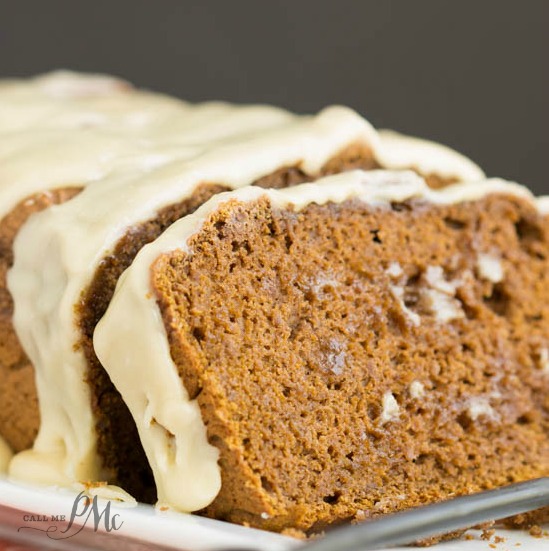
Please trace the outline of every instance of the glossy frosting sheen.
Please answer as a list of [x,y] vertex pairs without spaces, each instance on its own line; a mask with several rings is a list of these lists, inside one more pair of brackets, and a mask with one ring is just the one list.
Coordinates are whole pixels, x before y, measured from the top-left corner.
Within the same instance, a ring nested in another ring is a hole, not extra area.
[[[160,502],[185,511],[197,510],[207,505],[215,498],[221,484],[216,449],[208,443],[197,403],[189,399],[171,357],[166,333],[150,282],[150,266],[160,256],[176,249],[182,249],[192,254],[187,245],[189,238],[198,232],[211,214],[227,201],[252,202],[266,196],[274,208],[284,209],[290,205],[298,211],[313,203],[320,204],[357,199],[375,207],[413,198],[420,198],[433,204],[445,204],[476,200],[492,193],[511,194],[533,202],[530,192],[517,184],[496,180],[457,184],[438,191],[429,189],[423,179],[411,172],[357,171],[322,179],[318,182],[280,190],[266,190],[250,187],[216,195],[194,213],[176,222],[155,241],[143,248],[118,283],[115,295],[108,310],[96,329],[94,343],[98,356],[129,407],[136,422],[144,448],[154,473]],[[134,380],[142,383],[136,387]]]
[[[181,155],[181,133],[190,131],[193,126],[202,126],[202,122],[225,110],[225,106],[217,104],[206,104],[195,106],[163,95],[134,90],[130,85],[112,77],[57,72],[33,79],[0,81],[0,218],[20,201],[37,192],[67,186],[84,186],[103,177],[115,169],[122,167],[144,170]],[[273,108],[270,113],[265,112],[266,122],[271,125],[288,117],[285,113]]]
[[98,264],[130,227],[151,218],[161,208],[190,196],[202,182],[219,182],[231,188],[239,188],[282,167],[298,164],[311,174],[350,143],[366,142],[384,167],[413,166],[425,172],[460,179],[481,179],[482,171],[468,159],[442,146],[394,134],[377,133],[370,124],[350,109],[333,106],[314,116],[297,116],[269,106],[234,106],[222,103],[192,105],[156,94],[134,91],[121,81],[107,77],[59,73],[28,81],[15,81],[0,85],[0,121],[6,120],[4,137],[0,135],[0,159],[3,165],[0,186],[0,211],[8,212],[19,200],[38,190],[71,185],[92,184],[70,201],[32,216],[18,235],[14,246],[15,262],[9,274],[9,287],[15,302],[14,324],[23,346],[36,368],[41,417],[41,427],[33,449],[17,455],[10,465],[11,474],[44,482],[65,484],[77,480],[100,480],[105,477],[96,450],[96,440],[88,386],[84,382],[86,365],[82,353],[73,347],[79,338],[73,311],[83,289],[89,284]]

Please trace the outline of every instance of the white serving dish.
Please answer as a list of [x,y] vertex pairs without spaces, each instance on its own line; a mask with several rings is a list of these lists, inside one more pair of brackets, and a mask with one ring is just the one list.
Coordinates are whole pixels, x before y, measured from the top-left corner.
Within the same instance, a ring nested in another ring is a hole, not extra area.
[[[69,521],[77,491],[54,488],[41,488],[5,479],[0,479],[0,539],[20,540],[41,549],[110,549],[136,551],[158,549],[162,547],[188,551],[213,551],[235,549],[248,549],[256,551],[283,551],[299,548],[301,541],[289,537],[173,511],[161,511],[151,506],[118,504],[111,502],[109,520],[115,519],[115,528],[108,534],[105,528],[105,508],[108,502],[101,499],[97,500],[98,511],[103,513],[96,532],[91,506],[83,517],[76,519],[71,529],[64,534],[59,531],[66,530],[67,525],[56,521],[62,514]],[[446,542],[430,548],[434,551],[493,551],[494,547],[500,551],[534,551],[549,550],[549,537],[537,539],[522,531],[510,531],[498,530],[497,535],[504,538],[504,542],[485,541],[480,539],[480,533],[471,531],[475,539]],[[55,541],[59,536],[73,534],[66,539]],[[399,551],[407,551],[411,548],[399,548]],[[84,522],[89,512],[91,516]],[[77,512],[83,510],[83,505]]]

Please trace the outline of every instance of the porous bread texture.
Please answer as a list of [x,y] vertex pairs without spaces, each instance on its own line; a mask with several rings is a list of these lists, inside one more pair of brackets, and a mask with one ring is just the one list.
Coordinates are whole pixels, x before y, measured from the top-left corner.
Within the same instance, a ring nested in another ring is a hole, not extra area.
[[[549,342],[549,228],[530,200],[495,193],[477,201],[438,206],[416,199],[377,208],[352,199],[340,204],[310,205],[299,211],[273,207],[266,198],[250,202],[229,201],[219,207],[182,249],[162,255],[151,269],[152,284],[167,332],[172,357],[189,396],[198,402],[210,443],[220,451],[221,490],[204,515],[273,530],[292,528],[314,532],[334,523],[367,518],[421,504],[549,474],[549,405],[547,395],[548,372],[542,365]],[[491,272],[482,265],[481,255],[489,255],[497,269]]]

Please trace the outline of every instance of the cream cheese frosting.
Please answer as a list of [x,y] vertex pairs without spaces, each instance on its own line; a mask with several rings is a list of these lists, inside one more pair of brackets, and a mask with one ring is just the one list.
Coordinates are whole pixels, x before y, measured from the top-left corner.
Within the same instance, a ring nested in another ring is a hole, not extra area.
[[100,360],[131,411],[156,481],[159,501],[184,511],[192,511],[207,506],[215,497],[220,487],[220,472],[217,462],[217,450],[207,442],[206,433],[196,401],[190,400],[171,357],[167,337],[151,284],[150,267],[158,257],[178,248],[192,254],[188,246],[189,239],[198,232],[209,217],[227,201],[251,202],[267,197],[273,207],[279,209],[291,207],[298,211],[310,204],[338,203],[354,198],[376,207],[415,198],[437,205],[477,200],[494,193],[518,196],[530,202],[536,201],[525,187],[498,179],[457,184],[440,190],[430,190],[422,178],[411,172],[374,171],[370,172],[355,171],[326,178],[311,184],[305,184],[281,190],[270,190],[248,187],[214,196],[194,213],[176,222],[157,239],[143,248],[120,279],[108,310],[97,326],[94,337],[94,347]]
[[137,90],[120,80],[105,76],[58,72],[31,79],[0,81],[0,219],[22,200],[37,192],[68,186],[83,186],[104,178],[116,170],[141,172],[196,153],[196,145],[208,140],[222,140],[237,133],[256,133],[262,130],[284,125],[296,117],[282,109],[266,106],[248,106],[238,107],[219,102],[211,102],[193,105],[161,94]]
[[[226,139],[238,132],[251,134],[296,120],[297,116],[278,108],[267,106],[235,106],[220,102],[192,104],[157,93],[136,90],[120,79],[103,75],[90,75],[59,71],[29,79],[5,79],[0,84],[0,219],[21,200],[40,191],[67,186],[83,186],[100,179],[122,166],[143,170],[193,154],[195,144]],[[482,170],[468,159],[454,151],[434,143],[404,136],[388,131],[377,132],[354,112],[345,109],[347,115],[361,122],[364,134],[381,164],[387,168],[410,167],[412,161],[422,173],[435,173],[464,180],[483,178]]]
[[348,108],[336,106],[326,108],[316,116],[298,116],[270,106],[235,106],[218,102],[193,105],[157,94],[132,90],[126,83],[109,77],[56,73],[29,81],[10,81],[0,86],[0,212],[8,212],[18,201],[36,191],[69,185],[89,185],[72,200],[32,216],[19,233],[14,244],[15,262],[7,280],[15,303],[14,325],[23,347],[35,367],[42,425],[33,449],[18,454],[9,466],[12,475],[47,483],[68,484],[74,481],[106,479],[98,455],[83,353],[74,347],[79,339],[73,309],[102,259],[130,227],[154,217],[159,209],[189,197],[200,183],[213,182],[237,189],[284,166],[298,165],[308,173],[316,173],[327,161],[351,143],[364,142],[387,168],[409,164],[418,170],[458,178],[482,178],[482,171],[463,156],[432,143],[393,134],[377,133],[367,121]]
[[446,146],[433,142],[413,137],[403,135],[394,131],[385,129],[377,131],[384,146],[379,151],[377,158],[382,166],[392,169],[405,169],[414,168],[423,174],[436,174],[443,177],[466,181],[484,179],[484,174],[478,166],[465,156]]

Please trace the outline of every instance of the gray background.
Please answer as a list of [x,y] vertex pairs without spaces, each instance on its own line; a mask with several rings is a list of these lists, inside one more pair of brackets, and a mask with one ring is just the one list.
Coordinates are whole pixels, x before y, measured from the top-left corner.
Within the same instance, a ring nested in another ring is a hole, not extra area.
[[207,0],[199,1],[177,0],[0,0],[0,76],[28,75],[58,67],[114,73],[143,86],[169,92],[190,100],[223,99],[238,102],[271,102],[302,112],[312,112],[331,102],[353,106],[377,126],[389,127],[447,143],[467,154],[483,166],[487,173],[517,180],[542,193],[549,193],[546,165],[549,155],[548,114],[549,80],[547,60],[549,49],[549,2],[545,0],[330,0]]

